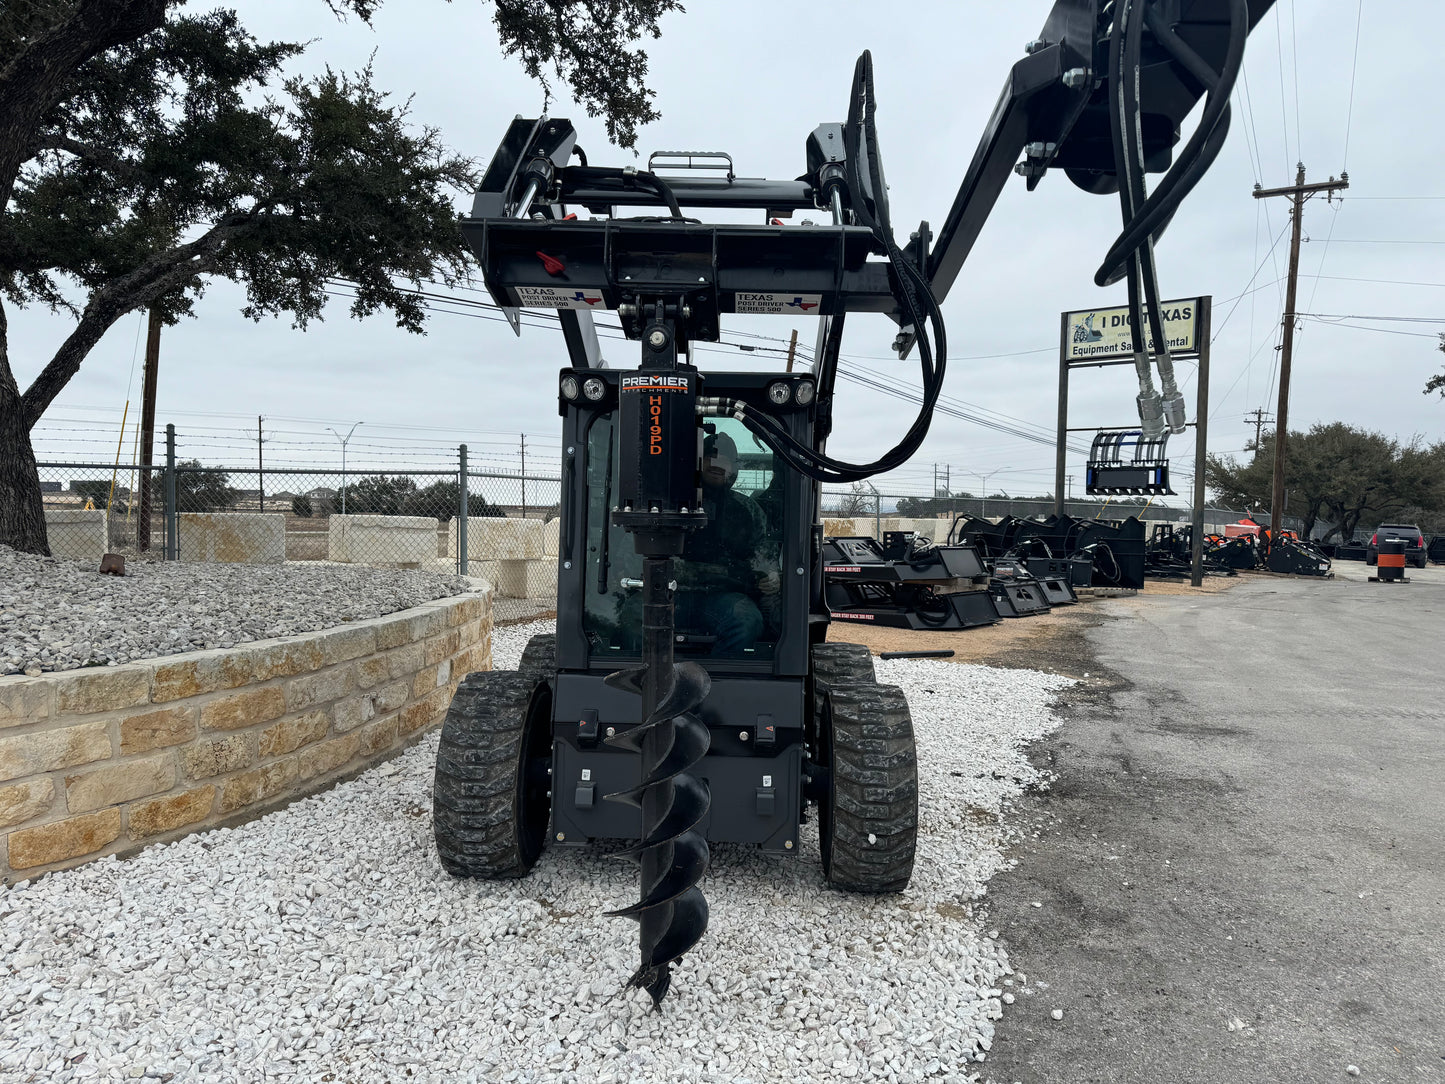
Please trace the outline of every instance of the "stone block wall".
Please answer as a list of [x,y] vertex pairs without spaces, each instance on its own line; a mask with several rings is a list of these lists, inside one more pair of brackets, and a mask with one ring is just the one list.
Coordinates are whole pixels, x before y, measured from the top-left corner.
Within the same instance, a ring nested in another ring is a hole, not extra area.
[[430,567],[437,557],[438,539],[438,520],[428,517],[373,515],[347,515],[333,514],[328,519],[328,559],[337,562],[346,562],[378,566],[415,568]]
[[323,788],[337,778],[389,756],[442,720],[457,683],[466,673],[491,667],[491,594],[484,593],[441,600],[391,615],[310,634],[114,666],[27,677],[0,677],[0,875],[6,883],[239,819]]
[[[467,522],[469,560],[476,561],[539,559],[544,556],[544,525],[541,520],[494,517],[468,517]],[[449,524],[448,555],[454,558],[459,554],[458,528],[459,520],[455,517]]]
[[285,562],[285,515],[281,513],[181,513],[177,514],[178,526],[179,557],[182,561],[215,563],[280,564]]
[[104,509],[87,510],[81,509],[47,508],[43,512],[52,557],[78,561],[98,568],[102,556],[108,549],[108,533],[107,514]]

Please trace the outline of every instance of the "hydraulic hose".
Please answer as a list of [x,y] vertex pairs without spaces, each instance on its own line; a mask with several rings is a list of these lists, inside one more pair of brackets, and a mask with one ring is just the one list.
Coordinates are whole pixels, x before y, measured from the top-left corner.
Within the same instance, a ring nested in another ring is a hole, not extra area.
[[[913,328],[917,337],[922,383],[922,400],[918,416],[898,444],[872,463],[857,464],[828,457],[797,440],[775,418],[740,401],[722,397],[700,400],[707,408],[731,414],[802,474],[821,483],[844,483],[862,480],[892,469],[909,460],[926,437],[942,387],[946,365],[946,336],[941,311],[927,280],[915,264],[906,259],[893,238],[876,131],[876,102],[871,54],[865,50],[855,67],[854,90],[844,134],[851,207],[855,221],[869,228],[878,246],[887,254],[896,285],[903,326]],[[866,189],[862,170],[865,159],[868,168]]]
[[1229,99],[1240,72],[1248,30],[1248,0],[1230,0],[1230,27],[1225,62],[1217,74],[1167,25],[1154,7],[1145,6],[1145,24],[1159,43],[1208,93],[1198,126],[1169,171],[1110,248],[1094,278],[1100,287],[1115,279],[1128,254],[1138,248],[1143,237],[1155,234],[1209,169],[1224,145],[1231,118]]
[[[1137,168],[1129,172],[1131,201],[1136,219],[1147,198],[1145,179],[1146,157],[1143,141],[1140,84],[1142,73],[1142,35],[1148,0],[1134,0],[1129,9],[1125,27],[1124,77],[1121,81],[1124,95],[1122,115],[1125,132],[1126,153],[1133,153]],[[1154,343],[1153,353],[1159,370],[1161,422],[1174,432],[1183,432],[1185,425],[1185,404],[1177,386],[1165,331],[1153,249],[1153,238],[1146,233],[1137,250],[1137,265],[1142,285],[1149,327]],[[1146,329],[1136,322],[1136,333],[1147,355],[1147,340],[1142,338]],[[1147,426],[1150,435],[1157,438],[1160,434],[1157,421]]]
[[[1143,171],[1142,149],[1137,158],[1132,154],[1131,137],[1135,134],[1128,122],[1129,104],[1125,84],[1127,70],[1126,33],[1135,10],[1135,0],[1120,0],[1115,9],[1110,41],[1109,105],[1110,127],[1116,169],[1119,179],[1118,191],[1125,228],[1135,218],[1135,164]],[[1147,348],[1140,295],[1140,282],[1143,272],[1139,246],[1127,254],[1128,306],[1139,392],[1136,398],[1141,424],[1151,434],[1156,435],[1163,425],[1163,403],[1153,386],[1151,363]]]
[[652,191],[667,205],[672,217],[680,219],[684,217],[677,199],[670,186],[653,172],[629,170],[612,167],[592,167],[584,165],[566,167],[567,182],[582,186],[602,187],[614,182],[620,190],[632,187],[640,187]]

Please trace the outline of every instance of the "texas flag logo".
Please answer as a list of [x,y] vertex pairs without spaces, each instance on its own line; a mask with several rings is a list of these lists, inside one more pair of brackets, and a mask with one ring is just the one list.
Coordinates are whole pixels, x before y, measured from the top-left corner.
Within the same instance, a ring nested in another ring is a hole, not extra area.
[[786,307],[793,307],[805,312],[813,308],[819,307],[819,303],[815,302],[805,302],[801,296],[795,296],[792,300],[785,303]]
[[580,290],[573,293],[573,299],[577,301],[584,302],[590,306],[596,305],[603,300],[601,296],[590,297]]

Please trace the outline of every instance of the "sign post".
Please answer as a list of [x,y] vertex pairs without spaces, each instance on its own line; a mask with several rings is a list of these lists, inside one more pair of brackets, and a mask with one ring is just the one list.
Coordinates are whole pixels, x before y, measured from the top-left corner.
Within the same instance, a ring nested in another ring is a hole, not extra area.
[[[1055,513],[1062,516],[1065,510],[1069,375],[1072,369],[1135,363],[1136,346],[1128,307],[1068,311],[1061,314],[1060,363],[1055,481]],[[1195,587],[1202,583],[1202,553],[1205,443],[1207,434],[1209,341],[1211,297],[1202,296],[1161,302],[1161,312],[1168,349],[1174,359],[1199,361],[1196,410],[1196,450],[1192,542],[1192,581]],[[1160,351],[1149,330],[1146,310],[1145,317],[1147,348],[1152,355]]]

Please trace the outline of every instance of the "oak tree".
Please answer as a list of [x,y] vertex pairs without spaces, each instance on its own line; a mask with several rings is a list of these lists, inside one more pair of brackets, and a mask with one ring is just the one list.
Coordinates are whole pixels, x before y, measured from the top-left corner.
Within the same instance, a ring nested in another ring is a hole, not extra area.
[[[430,279],[451,285],[466,280],[471,260],[458,237],[453,198],[476,184],[474,162],[447,149],[437,130],[412,123],[407,107],[378,89],[369,70],[284,79],[281,66],[306,48],[301,43],[257,41],[232,11],[193,12],[178,0],[6,0],[0,7],[0,543],[28,552],[49,553],[31,430],[110,326],[127,314],[149,306],[171,323],[187,315],[212,275],[244,284],[249,317],[288,313],[299,328],[320,317],[331,278],[353,283],[352,316],[389,311],[406,330],[421,332],[426,309],[408,287]],[[657,117],[645,80],[648,59],[636,41],[659,35],[659,18],[681,5],[675,0],[490,0],[502,49],[545,85],[560,80],[624,147],[634,145],[637,126]],[[5,304],[47,306],[74,323],[29,387],[21,391],[11,365]],[[382,0],[325,0],[335,13],[369,20]]]

